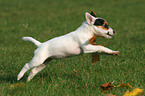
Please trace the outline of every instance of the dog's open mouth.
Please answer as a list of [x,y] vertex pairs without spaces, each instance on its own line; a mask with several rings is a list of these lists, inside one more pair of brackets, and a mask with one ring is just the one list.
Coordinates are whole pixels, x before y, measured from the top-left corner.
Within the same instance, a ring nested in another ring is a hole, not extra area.
[[111,38],[112,36],[113,35],[109,34],[109,32],[106,34],[108,38]]
[[110,35],[108,31],[107,35],[112,36],[111,33]]

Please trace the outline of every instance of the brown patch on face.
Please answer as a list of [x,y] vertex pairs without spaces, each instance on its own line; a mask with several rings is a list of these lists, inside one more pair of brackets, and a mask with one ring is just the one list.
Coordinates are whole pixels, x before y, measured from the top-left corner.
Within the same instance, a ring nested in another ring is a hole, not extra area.
[[99,28],[105,30],[109,30],[103,26],[96,26]]
[[108,24],[105,20],[104,23],[102,26],[98,26],[96,27],[100,28],[104,30],[108,30]]
[[105,20],[103,25],[105,24],[109,25],[108,24]]

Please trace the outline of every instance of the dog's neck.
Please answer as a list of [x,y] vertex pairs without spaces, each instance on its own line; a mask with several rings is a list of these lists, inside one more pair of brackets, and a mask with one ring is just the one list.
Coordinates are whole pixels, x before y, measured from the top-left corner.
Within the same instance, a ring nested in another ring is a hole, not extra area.
[[81,23],[83,24],[75,31],[83,32],[83,34],[88,34],[86,35],[94,36],[95,34],[94,35],[95,31],[94,33],[94,28],[85,21],[86,22]]
[[[70,33],[74,35],[71,36],[75,36],[73,37],[78,40],[75,41],[79,41],[80,44],[88,44],[90,39],[94,36],[94,28],[86,22],[83,22],[81,26],[76,30]],[[77,34],[77,35],[76,36],[76,34]]]

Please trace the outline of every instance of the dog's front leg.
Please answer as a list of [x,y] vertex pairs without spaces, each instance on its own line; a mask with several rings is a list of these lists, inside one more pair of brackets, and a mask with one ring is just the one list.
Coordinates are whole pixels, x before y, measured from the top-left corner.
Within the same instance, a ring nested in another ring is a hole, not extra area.
[[94,52],[101,53],[109,54],[118,55],[119,53],[119,51],[114,51],[110,49],[103,46],[97,45],[93,45],[89,44],[87,45],[83,45],[82,48],[85,54],[86,53],[96,53]]

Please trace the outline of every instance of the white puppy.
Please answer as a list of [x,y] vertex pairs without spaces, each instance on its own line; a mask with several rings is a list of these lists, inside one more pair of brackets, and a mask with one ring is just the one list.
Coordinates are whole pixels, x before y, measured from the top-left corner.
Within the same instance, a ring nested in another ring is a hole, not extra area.
[[64,58],[70,56],[77,55],[85,53],[96,53],[94,52],[100,53],[113,54],[117,54],[120,52],[118,51],[114,51],[103,46],[99,45],[93,45],[89,43],[90,38],[94,36],[94,35],[98,36],[102,36],[106,38],[111,38],[111,37],[114,33],[114,31],[109,27],[107,22],[104,19],[93,16],[93,14],[90,14],[86,12],[85,15],[86,18],[86,22],[83,22],[81,26],[76,30],[72,32],[62,36],[54,38],[43,43],[40,42],[36,40],[31,37],[23,37],[22,39],[25,41],[30,41],[34,43],[34,44],[39,47],[35,50],[34,55],[34,56],[30,62],[25,64],[25,65],[22,69],[18,75],[17,80],[21,80],[20,79],[24,74],[27,71],[32,68],[33,68],[30,73],[28,77],[27,81],[29,81],[40,71],[44,68],[45,68],[46,64],[47,63],[53,59],[58,58]]

